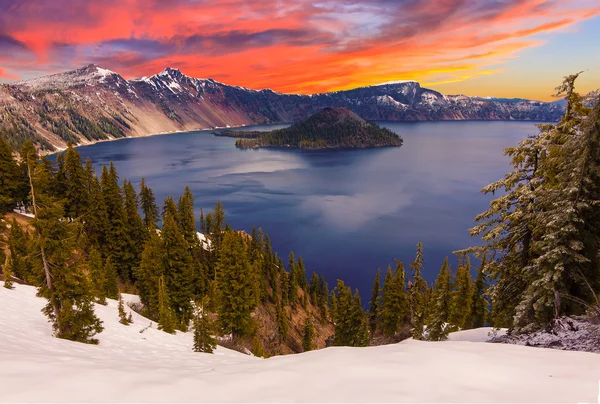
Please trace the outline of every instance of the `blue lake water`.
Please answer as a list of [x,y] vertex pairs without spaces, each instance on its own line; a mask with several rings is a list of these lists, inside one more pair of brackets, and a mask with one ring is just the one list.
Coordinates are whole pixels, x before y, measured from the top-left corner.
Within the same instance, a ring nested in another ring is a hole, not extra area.
[[[503,149],[517,144],[519,140],[538,131],[532,122],[470,122],[379,123],[404,137],[404,146],[400,148],[337,151],[241,150],[234,148],[235,139],[213,136],[210,131],[194,132],[106,142],[79,148],[82,158],[91,157],[97,168],[113,160],[120,174],[136,184],[144,176],[160,202],[169,194],[177,198],[188,184],[195,196],[198,216],[201,208],[206,212],[219,200],[223,201],[227,219],[232,227],[250,232],[253,226],[262,227],[270,235],[274,249],[287,261],[289,250],[304,258],[309,277],[312,270],[324,274],[331,286],[339,278],[360,291],[366,302],[376,270],[400,259],[407,265],[413,260],[416,242],[424,242],[425,276],[430,282],[434,280],[445,256],[477,242],[467,232],[476,215],[487,207],[490,198],[479,193],[483,186],[503,176],[509,167]],[[284,126],[273,125],[245,128],[266,130]]]

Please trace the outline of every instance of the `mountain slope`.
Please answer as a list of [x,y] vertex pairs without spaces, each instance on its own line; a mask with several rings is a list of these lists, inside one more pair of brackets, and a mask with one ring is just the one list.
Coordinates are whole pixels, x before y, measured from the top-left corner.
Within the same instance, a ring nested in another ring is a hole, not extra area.
[[106,329],[99,335],[100,345],[81,344],[51,337],[51,328],[41,311],[45,300],[35,297],[34,287],[19,285],[13,290],[3,289],[0,281],[0,331],[0,402],[304,402],[571,402],[597,402],[600,365],[597,354],[474,342],[484,340],[487,329],[471,330],[450,337],[456,341],[428,342],[408,340],[398,344],[367,348],[332,348],[263,360],[218,347],[214,354],[192,353],[192,336],[188,333],[166,334],[152,327],[141,332],[150,322],[133,312],[134,324],[126,326],[119,324],[116,301],[109,300],[109,306],[97,306],[96,310]]
[[401,81],[343,91],[311,95],[282,94],[269,90],[252,90],[236,86],[231,86],[209,79],[198,79],[187,76],[177,69],[168,68],[155,75],[127,81],[118,74],[95,65],[90,65],[77,70],[0,86],[0,136],[6,137],[15,148],[25,140],[32,140],[45,150],[65,147],[66,143],[85,144],[128,136],[145,136],[157,133],[265,123],[290,122],[301,120],[327,107],[345,107],[367,120],[415,121],[432,120],[557,120],[565,109],[562,102],[547,103],[517,99],[501,99],[446,95],[424,88],[414,81]]
[[[334,108],[328,107],[304,120],[297,122],[290,127],[263,133],[251,133],[251,138],[244,138],[236,140],[236,146],[242,148],[277,147],[288,147],[306,149],[360,148],[385,147],[398,147],[402,145],[402,138],[393,132],[387,129],[366,121],[347,108]],[[244,134],[239,132],[233,136],[238,137]]]

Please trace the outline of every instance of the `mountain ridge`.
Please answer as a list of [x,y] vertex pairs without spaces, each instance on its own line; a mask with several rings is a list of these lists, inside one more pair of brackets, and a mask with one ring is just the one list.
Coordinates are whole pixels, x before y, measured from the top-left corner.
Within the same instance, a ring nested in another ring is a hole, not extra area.
[[48,152],[64,148],[68,142],[78,145],[125,137],[141,137],[153,134],[223,127],[300,121],[327,107],[346,107],[367,121],[505,120],[557,121],[565,110],[560,101],[546,102],[517,99],[492,99],[459,95],[446,95],[423,87],[416,81],[390,82],[348,90],[308,95],[279,93],[270,89],[254,90],[239,86],[231,86],[209,78],[200,79],[187,76],[178,69],[169,67],[155,75],[127,80],[115,72],[93,64],[75,70],[8,84],[0,85],[0,132],[16,149],[26,140],[31,140],[41,149]]

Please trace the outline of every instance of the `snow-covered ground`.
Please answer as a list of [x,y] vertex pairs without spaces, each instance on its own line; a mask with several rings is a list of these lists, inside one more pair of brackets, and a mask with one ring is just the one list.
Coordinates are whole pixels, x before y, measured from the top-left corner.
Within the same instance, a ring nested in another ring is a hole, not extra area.
[[215,354],[193,353],[190,333],[166,334],[157,330],[155,325],[141,333],[151,322],[133,312],[134,325],[126,326],[119,324],[116,301],[109,301],[109,306],[97,306],[96,310],[105,327],[98,346],[75,343],[51,337],[51,329],[41,311],[45,300],[35,297],[35,288],[18,284],[14,290],[0,289],[0,402],[346,402],[597,402],[600,382],[600,356],[596,354],[477,342],[487,339],[488,329],[471,330],[454,334],[445,342],[424,342],[408,340],[398,344],[366,348],[333,348],[263,360],[218,347]]

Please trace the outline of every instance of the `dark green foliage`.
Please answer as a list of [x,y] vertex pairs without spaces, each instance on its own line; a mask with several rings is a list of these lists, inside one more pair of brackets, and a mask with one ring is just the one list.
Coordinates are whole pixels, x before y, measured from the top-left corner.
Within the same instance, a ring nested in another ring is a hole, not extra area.
[[92,337],[103,330],[101,322],[95,315],[93,309],[93,289],[78,262],[73,260],[73,253],[75,245],[76,224],[58,220],[64,217],[62,206],[54,203],[38,210],[34,225],[38,236],[36,240],[38,248],[42,249],[51,269],[51,288],[48,284],[48,278],[41,273],[43,281],[37,295],[48,299],[48,303],[43,311],[48,317],[52,323],[54,331],[57,337],[80,342],[95,343],[99,341]]
[[360,301],[360,297],[357,290],[353,296],[349,287],[344,284],[342,280],[338,280],[336,291],[337,292],[334,316],[335,330],[335,336],[334,341],[335,345],[344,346],[367,346],[369,342],[369,335],[368,322]]
[[127,232],[126,221],[126,213],[124,207],[123,198],[119,184],[119,177],[112,162],[109,169],[103,167],[101,178],[101,186],[103,199],[106,209],[108,220],[108,230],[106,240],[105,253],[116,267],[119,275],[123,281],[130,280],[132,266],[131,268],[130,252],[128,248],[130,245],[130,236]]
[[189,321],[192,317],[192,307],[191,302],[194,296],[193,273],[193,264],[190,250],[177,222],[175,217],[167,210],[163,220],[163,228],[161,234],[164,247],[163,264],[166,283],[169,292],[170,304],[175,313],[181,328],[186,329]]
[[88,271],[94,291],[94,295],[98,304],[107,305],[106,297],[109,293],[108,282],[108,278],[100,252],[96,249],[92,248],[89,254],[88,261]]
[[37,271],[35,270],[33,257],[31,237],[19,225],[15,219],[13,219],[10,224],[10,228],[8,240],[8,249],[11,262],[11,271],[16,278],[20,279],[29,284],[35,284],[37,276]]
[[131,182],[124,180],[123,185],[125,225],[125,231],[127,235],[125,247],[126,254],[123,254],[127,261],[127,266],[131,271],[132,276],[140,263],[144,242],[148,234],[138,210],[137,194]]
[[411,320],[413,327],[413,338],[418,340],[423,338],[424,328],[428,312],[428,303],[429,289],[427,283],[422,277],[421,273],[423,266],[423,248],[422,243],[418,243],[415,261],[410,265],[413,272],[413,278],[408,287],[411,315]]
[[153,191],[147,186],[144,178],[142,178],[140,184],[140,191],[139,198],[140,202],[141,210],[143,214],[143,222],[147,229],[152,229],[157,228],[157,223],[159,219],[159,210],[155,202],[155,197]]
[[477,328],[485,326],[485,320],[487,316],[487,310],[488,302],[486,298],[487,288],[486,277],[485,273],[486,267],[486,257],[484,256],[480,266],[477,271],[477,276],[473,290],[473,294],[471,303],[470,320],[471,321],[470,328]]
[[13,267],[13,260],[12,256],[8,255],[5,260],[5,265],[4,263],[3,268],[4,288],[8,289],[12,289],[14,288],[13,283],[13,272],[14,274]]
[[287,316],[284,309],[281,304],[277,301],[276,310],[276,316],[279,335],[281,340],[285,339],[287,336],[288,329],[288,325]]
[[10,211],[16,207],[17,203],[17,196],[20,188],[21,171],[13,157],[12,150],[6,141],[2,138],[0,138],[0,214]]
[[69,143],[64,156],[64,169],[65,199],[65,214],[69,217],[73,219],[79,218],[85,214],[90,204],[89,193],[87,188],[88,176],[84,168],[78,151]]
[[152,230],[149,234],[148,238],[144,245],[140,265],[135,272],[136,284],[139,291],[140,300],[144,306],[146,316],[154,320],[159,319],[159,306],[158,281],[160,277],[164,275],[164,247],[161,238],[156,230]]
[[252,284],[249,276],[250,266],[247,257],[246,246],[242,237],[228,230],[224,235],[221,251],[216,265],[218,288],[220,293],[219,300],[219,321],[224,332],[240,336],[252,334],[253,326],[250,315],[255,306],[256,301],[252,294]]
[[158,284],[157,288],[158,298],[158,310],[159,314],[158,319],[158,328],[163,331],[169,333],[174,334],[177,327],[177,320],[175,314],[172,310],[164,276],[163,274],[157,280]]
[[404,323],[409,314],[409,302],[405,290],[405,274],[403,264],[398,260],[396,268],[393,274],[389,266],[384,283],[381,310],[380,315],[384,336],[392,336],[396,334],[400,325]]
[[117,299],[119,294],[118,283],[118,273],[115,267],[112,262],[110,257],[107,257],[105,261],[104,267],[104,271],[106,275],[106,284],[105,289],[106,297],[113,299]]
[[304,324],[304,330],[303,341],[302,345],[305,352],[310,351],[315,349],[315,345],[314,341],[315,335],[315,329],[312,318],[307,317]]
[[448,323],[450,315],[451,303],[451,276],[447,257],[440,271],[435,283],[435,290],[433,298],[433,304],[427,328],[428,334],[428,340],[433,341],[439,341],[447,339],[447,336],[451,329]]
[[216,347],[217,341],[213,335],[214,333],[214,326],[213,322],[205,311],[204,309],[204,305],[199,305],[194,309],[193,326],[193,332],[194,336],[193,341],[193,350],[196,352],[212,353]]
[[327,108],[303,121],[296,123],[290,127],[264,133],[254,138],[241,138],[236,141],[236,146],[243,148],[268,147],[295,147],[307,149],[338,148],[361,148],[391,146],[402,146],[402,138],[386,128],[382,128],[375,124],[365,121],[349,110],[344,108]]
[[458,267],[455,280],[452,286],[451,303],[451,307],[449,319],[449,323],[453,326],[460,329],[468,328],[471,322],[470,313],[471,313],[473,294],[473,287],[470,273],[471,269],[470,261],[469,257],[462,257]]
[[101,252],[107,251],[106,245],[110,228],[110,224],[106,205],[99,181],[95,173],[91,160],[86,160],[86,171],[87,187],[90,202],[93,201],[93,208],[87,210],[83,225],[89,246],[96,245]]
[[[380,275],[381,271],[378,268],[376,275],[373,286],[372,291],[371,299],[369,303],[369,327],[372,336],[375,332],[379,321],[381,300],[380,281]],[[391,280],[391,270],[388,269],[388,275]],[[386,275],[386,280],[388,280]]]

